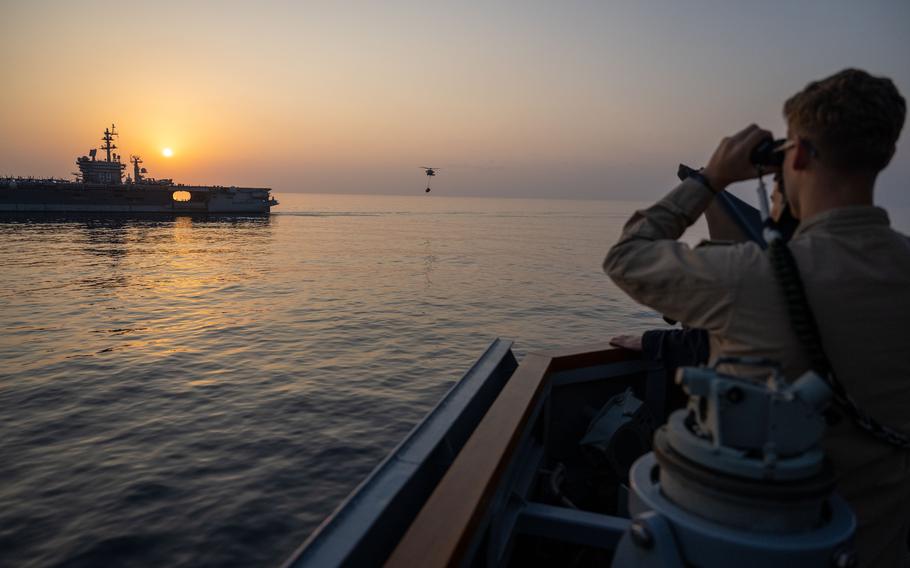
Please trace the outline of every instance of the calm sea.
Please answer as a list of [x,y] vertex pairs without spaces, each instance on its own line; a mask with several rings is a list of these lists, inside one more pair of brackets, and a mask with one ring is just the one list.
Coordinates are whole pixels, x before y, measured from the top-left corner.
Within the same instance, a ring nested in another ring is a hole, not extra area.
[[[275,214],[268,218],[133,220],[0,221],[0,566],[271,566],[283,560],[439,399],[496,336],[516,340],[516,351],[600,342],[617,333],[665,325],[658,315],[629,301],[601,272],[600,262],[636,204],[601,201],[458,199],[431,195],[388,197],[282,194]],[[705,232],[698,224],[686,237],[696,242]]]

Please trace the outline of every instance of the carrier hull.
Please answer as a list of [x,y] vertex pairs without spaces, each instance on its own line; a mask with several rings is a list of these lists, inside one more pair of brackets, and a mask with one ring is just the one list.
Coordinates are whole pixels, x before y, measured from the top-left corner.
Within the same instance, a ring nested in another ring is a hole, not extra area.
[[134,184],[103,185],[96,184],[22,180],[12,180],[7,182],[0,181],[0,212],[65,213],[163,213],[267,214],[277,202],[271,198],[268,188]]

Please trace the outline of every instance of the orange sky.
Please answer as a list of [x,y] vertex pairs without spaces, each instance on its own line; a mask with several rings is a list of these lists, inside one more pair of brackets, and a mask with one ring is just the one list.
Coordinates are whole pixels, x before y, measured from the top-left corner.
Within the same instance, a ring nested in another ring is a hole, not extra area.
[[[406,193],[422,185],[421,164],[444,168],[435,185],[453,195],[651,198],[666,190],[680,161],[703,163],[719,138],[753,121],[782,132],[781,102],[808,81],[853,64],[893,77],[905,94],[910,92],[910,72],[904,56],[910,51],[910,10],[905,4],[815,5],[699,9],[695,6],[540,2],[490,6],[484,3],[350,2],[158,2],[146,5],[42,1],[2,3],[2,19],[9,23],[0,37],[0,64],[5,76],[0,94],[0,175],[70,175],[75,158],[97,144],[104,127],[117,122],[122,155],[141,154],[151,174],[187,183],[267,185],[278,191]],[[896,189],[910,173],[910,161],[903,145],[884,184],[896,186],[886,196],[906,194]],[[794,22],[811,14],[817,24],[811,36]],[[175,151],[169,160],[160,155],[165,146]],[[708,21],[714,34],[700,32]]]

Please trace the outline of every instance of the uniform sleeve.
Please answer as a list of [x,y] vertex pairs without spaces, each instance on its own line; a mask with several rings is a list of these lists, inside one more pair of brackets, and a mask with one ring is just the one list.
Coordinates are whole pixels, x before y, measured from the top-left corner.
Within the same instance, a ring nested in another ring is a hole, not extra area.
[[610,249],[604,262],[604,269],[615,284],[637,301],[689,326],[717,332],[725,328],[731,316],[731,309],[738,284],[739,260],[735,246],[715,246],[692,248],[676,240],[692,225],[711,203],[714,194],[697,181],[690,179],[683,182],[655,205],[636,212],[624,227],[620,240]]

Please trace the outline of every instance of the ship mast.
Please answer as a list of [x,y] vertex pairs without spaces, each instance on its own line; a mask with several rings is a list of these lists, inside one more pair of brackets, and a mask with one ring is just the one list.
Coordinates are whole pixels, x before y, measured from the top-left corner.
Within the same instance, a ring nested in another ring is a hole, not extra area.
[[145,171],[145,167],[140,169],[139,164],[143,163],[142,158],[136,155],[130,155],[130,161],[132,162],[134,171],[134,183],[140,183],[144,180],[141,175]]
[[105,144],[100,148],[106,151],[106,161],[111,162],[111,150],[117,149],[117,146],[113,144],[113,137],[118,135],[115,130],[115,125],[112,123],[110,130],[106,128],[102,140]]

